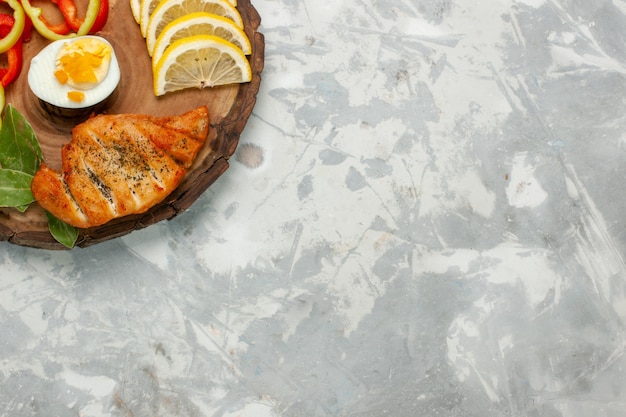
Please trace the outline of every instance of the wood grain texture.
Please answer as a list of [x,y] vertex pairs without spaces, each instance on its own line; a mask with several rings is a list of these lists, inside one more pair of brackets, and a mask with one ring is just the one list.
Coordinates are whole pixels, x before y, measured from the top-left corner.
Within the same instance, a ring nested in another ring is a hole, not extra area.
[[[145,42],[133,17],[127,0],[115,0],[110,3],[111,7],[108,23],[100,34],[113,44],[120,66],[122,75],[119,86],[107,103],[104,113],[114,114],[129,113],[160,116],[181,114],[199,105],[207,105],[210,111],[211,128],[207,142],[179,187],[162,202],[145,213],[114,220],[104,225],[89,229],[81,229],[76,246],[85,247],[124,235],[163,220],[169,220],[188,208],[229,166],[228,161],[236,149],[239,139],[255,104],[264,64],[264,37],[258,30],[261,19],[249,0],[239,0],[237,6],[245,25],[245,30],[252,44],[252,53],[249,57],[253,74],[252,81],[244,84],[212,88],[184,90],[161,97],[155,97],[152,90],[152,78],[150,58],[146,50]],[[71,140],[71,130],[76,122],[52,116],[44,110],[29,88],[27,82],[27,75],[30,59],[48,43],[34,32],[32,39],[24,46],[24,67],[16,83],[8,88],[6,94],[7,102],[15,106],[27,119],[33,127],[41,145],[45,160],[52,168],[59,169],[61,165],[61,146]],[[9,208],[0,208],[0,239],[19,245],[47,249],[67,249],[50,235],[44,211],[35,202],[25,213]]]

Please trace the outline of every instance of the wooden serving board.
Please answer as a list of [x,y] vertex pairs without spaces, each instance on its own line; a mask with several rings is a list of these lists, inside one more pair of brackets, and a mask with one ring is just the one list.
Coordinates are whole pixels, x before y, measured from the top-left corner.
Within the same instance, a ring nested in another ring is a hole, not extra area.
[[[211,121],[209,139],[179,187],[162,202],[144,214],[129,216],[114,220],[102,226],[80,230],[76,246],[85,247],[130,233],[165,219],[171,219],[191,205],[229,166],[228,160],[235,150],[240,136],[254,107],[264,64],[264,36],[257,31],[260,24],[260,16],[248,0],[239,0],[237,8],[242,16],[246,32],[252,44],[252,53],[249,57],[253,74],[251,83],[212,88],[184,90],[159,97],[153,95],[151,64],[144,40],[131,13],[129,0],[110,0],[109,20],[99,35],[109,40],[113,46],[120,65],[121,75],[120,84],[102,112],[112,114],[132,113],[160,116],[181,114],[200,105],[208,105]],[[18,80],[6,90],[6,102],[16,107],[32,125],[39,141],[47,164],[56,169],[61,169],[61,146],[71,140],[71,130],[76,122],[53,117],[44,110],[28,86],[27,76],[30,60],[49,42],[33,31],[31,40],[24,44],[24,66]],[[49,234],[45,212],[34,202],[25,213],[12,208],[0,208],[0,239],[19,245],[47,249],[66,249]]]

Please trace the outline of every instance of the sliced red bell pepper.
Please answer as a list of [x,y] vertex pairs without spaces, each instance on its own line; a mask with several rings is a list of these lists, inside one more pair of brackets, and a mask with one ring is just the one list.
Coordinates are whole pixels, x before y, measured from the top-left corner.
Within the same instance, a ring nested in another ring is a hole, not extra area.
[[109,11],[109,0],[100,0],[100,7],[94,23],[90,32],[90,33],[94,33],[98,32],[102,30],[108,19]]
[[5,53],[7,54],[8,67],[6,71],[2,76],[0,82],[4,88],[5,88],[14,81],[18,77],[20,73],[22,68],[23,56],[23,49],[22,42],[21,40]]
[[[7,57],[7,68],[0,68],[0,84],[5,88],[17,78],[21,71],[23,59],[23,53],[22,38],[20,38],[10,49],[6,51]],[[15,20],[12,16],[4,14],[0,14],[0,37],[4,38],[10,33],[15,24]]]
[[2,13],[0,15],[0,37],[4,37],[9,33],[11,28],[13,27],[15,20],[13,16]]
[[32,31],[32,27],[33,25],[31,20],[29,16],[25,14],[25,24],[23,32],[22,37],[23,42],[27,42],[30,41]]
[[[78,16],[77,8],[74,0],[51,0],[57,4],[65,20],[74,31],[78,31],[85,20],[79,17]],[[89,32],[91,34],[98,32],[103,28],[108,18],[109,8],[109,0],[100,0],[100,4],[96,18]]]

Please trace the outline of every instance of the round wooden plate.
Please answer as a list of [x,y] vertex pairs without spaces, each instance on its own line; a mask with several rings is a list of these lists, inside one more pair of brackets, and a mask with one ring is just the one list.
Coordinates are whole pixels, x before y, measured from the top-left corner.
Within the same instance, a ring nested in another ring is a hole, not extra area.
[[[211,119],[211,127],[208,140],[180,186],[161,203],[144,214],[124,217],[94,228],[80,230],[76,246],[85,247],[130,233],[165,219],[171,219],[191,205],[228,167],[228,160],[237,147],[238,141],[255,104],[264,62],[264,36],[257,31],[260,24],[260,16],[248,0],[239,0],[237,8],[242,16],[246,32],[252,44],[252,53],[249,57],[253,74],[251,83],[214,88],[192,89],[157,97],[153,95],[151,64],[144,40],[132,16],[128,0],[110,0],[110,14],[106,25],[99,35],[109,40],[114,47],[122,74],[120,84],[102,112],[112,114],[134,113],[158,116],[177,115],[201,105],[208,105]],[[24,67],[20,76],[6,91],[6,102],[17,108],[32,125],[39,141],[47,164],[58,170],[61,165],[61,146],[71,140],[71,130],[76,122],[55,118],[46,113],[28,87],[27,76],[30,59],[49,43],[34,31],[31,40],[24,44]],[[34,202],[24,214],[13,208],[0,208],[0,239],[19,245],[47,249],[66,249],[49,234],[45,212]]]

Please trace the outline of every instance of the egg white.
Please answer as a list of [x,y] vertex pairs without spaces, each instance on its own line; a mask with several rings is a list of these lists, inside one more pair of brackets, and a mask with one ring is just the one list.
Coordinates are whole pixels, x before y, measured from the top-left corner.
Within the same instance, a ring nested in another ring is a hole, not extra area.
[[[72,41],[80,38],[76,37],[66,40],[58,40],[51,43],[39,52],[31,61],[28,73],[28,83],[33,93],[40,99],[55,106],[63,108],[79,109],[93,106],[103,101],[111,95],[119,83],[120,77],[120,68],[112,46],[111,47],[111,59],[106,77],[94,88],[87,90],[81,90],[85,95],[84,101],[78,102],[70,100],[67,96],[68,91],[76,91],[76,88],[69,85],[60,83],[55,76],[57,54],[65,42]],[[110,45],[110,43],[103,38],[95,36],[84,36],[98,39]]]

